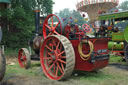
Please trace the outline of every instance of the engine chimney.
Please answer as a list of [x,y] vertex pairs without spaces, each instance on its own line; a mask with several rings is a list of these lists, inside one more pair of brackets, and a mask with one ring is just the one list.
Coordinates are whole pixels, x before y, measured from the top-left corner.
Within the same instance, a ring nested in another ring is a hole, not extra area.
[[36,31],[35,29],[36,34],[37,36],[39,32],[40,20],[40,10],[35,10],[35,23]]

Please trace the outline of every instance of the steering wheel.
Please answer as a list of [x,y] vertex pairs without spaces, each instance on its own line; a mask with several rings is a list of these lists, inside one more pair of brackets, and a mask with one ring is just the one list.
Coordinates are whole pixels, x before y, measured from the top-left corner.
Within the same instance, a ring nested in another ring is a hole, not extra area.
[[84,32],[89,32],[90,30],[90,26],[88,24],[84,24],[83,23],[82,28]]

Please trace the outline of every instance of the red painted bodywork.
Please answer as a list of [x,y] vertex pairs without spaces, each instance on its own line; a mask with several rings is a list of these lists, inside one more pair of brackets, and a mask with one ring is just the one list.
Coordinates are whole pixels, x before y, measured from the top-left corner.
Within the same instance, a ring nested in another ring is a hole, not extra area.
[[[109,59],[100,60],[96,60],[95,63],[93,63],[89,62],[90,59],[86,61],[82,60],[79,54],[78,49],[78,44],[81,42],[78,40],[71,40],[71,42],[74,48],[76,60],[75,66],[75,70],[88,71],[92,71],[103,68],[104,67],[108,65],[108,63]],[[87,39],[93,42],[94,44],[94,52],[97,52],[100,48],[100,50],[105,49],[107,50],[107,52],[105,53],[101,53],[104,54],[108,54],[108,43],[108,39],[106,38],[102,38],[98,39],[94,38],[90,38],[92,39]],[[83,49],[85,50],[83,51],[88,51],[89,50],[88,47]],[[96,53],[95,56],[97,55]]]

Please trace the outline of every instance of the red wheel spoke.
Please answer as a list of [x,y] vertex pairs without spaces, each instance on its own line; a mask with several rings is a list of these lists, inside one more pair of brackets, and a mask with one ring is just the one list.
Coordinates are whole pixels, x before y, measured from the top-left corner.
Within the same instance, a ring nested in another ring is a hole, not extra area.
[[26,58],[23,58],[24,61],[26,61]]
[[56,72],[55,76],[57,77],[58,73],[58,65],[56,68]]
[[53,63],[48,69],[48,72],[51,70],[54,65]]
[[58,22],[55,27],[55,30],[57,28],[60,23],[61,22]]
[[51,29],[51,27],[46,24],[45,25],[50,31]]
[[49,66],[53,61],[52,60],[46,63],[48,63],[47,66],[48,64],[48,68]]
[[62,69],[64,72],[64,67],[62,62],[61,65]]
[[23,56],[21,57],[23,61],[26,61],[26,56]]
[[[47,57],[48,55],[48,54],[46,52],[46,56],[42,58],[45,60],[48,60],[46,62],[48,67],[49,65],[48,61],[50,60],[52,59],[47,59],[51,57]],[[47,50],[45,51],[47,52]]]
[[63,51],[56,56],[59,56],[61,55],[66,52],[64,51]]
[[61,68],[58,62],[57,61],[57,66],[62,74],[64,74],[64,73]]
[[52,26],[52,28],[54,23],[53,22],[53,15],[51,18]]
[[56,35],[60,35],[58,32],[54,31],[54,32]]
[[51,51],[52,51],[52,49],[46,45],[45,47]]
[[60,52],[62,49],[62,45],[60,43]]
[[65,60],[66,56],[61,56],[58,58],[64,58]]
[[27,57],[26,56],[22,56],[23,59]]
[[49,52],[48,51],[48,56],[49,54],[51,58],[52,54]]
[[53,34],[51,31],[48,35],[49,36]]
[[56,44],[54,40],[52,39],[53,44],[56,46]]
[[56,72],[56,67],[54,63],[54,76]]
[[52,51],[54,50],[53,44],[51,43],[50,42]]
[[42,59],[47,60],[52,60],[52,58],[50,57],[45,57]]
[[60,61],[62,63],[66,64],[66,62],[60,59],[57,60]]
[[60,41],[59,41],[56,48],[56,52],[58,50],[60,43]]

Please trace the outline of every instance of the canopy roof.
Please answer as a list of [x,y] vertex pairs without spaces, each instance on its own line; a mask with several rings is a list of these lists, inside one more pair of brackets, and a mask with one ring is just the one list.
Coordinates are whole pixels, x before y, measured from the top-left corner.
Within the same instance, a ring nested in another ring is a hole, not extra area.
[[106,20],[115,19],[128,18],[128,10],[126,11],[113,13],[104,14],[98,17],[98,20]]
[[0,3],[10,3],[10,0],[0,0]]
[[76,6],[78,11],[83,12],[87,12],[89,17],[91,21],[94,21],[98,18],[99,14],[104,13],[106,13],[111,9],[117,6],[119,2],[119,0],[79,0],[82,2],[77,3],[77,5]]

